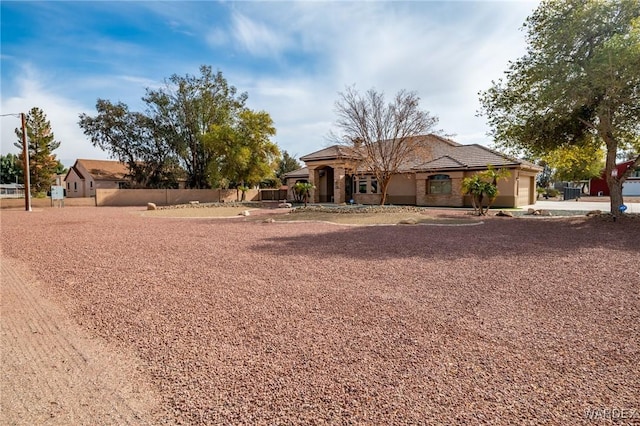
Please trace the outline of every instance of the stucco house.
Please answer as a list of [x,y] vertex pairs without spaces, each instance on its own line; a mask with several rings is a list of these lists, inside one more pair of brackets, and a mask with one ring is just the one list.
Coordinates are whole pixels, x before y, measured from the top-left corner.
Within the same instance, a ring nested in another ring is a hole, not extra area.
[[96,188],[113,189],[127,188],[130,182],[128,168],[123,162],[108,160],[99,160],[77,159],[73,166],[69,169],[64,179],[67,197],[94,197],[96,193]]
[[[532,163],[505,155],[480,145],[464,145],[440,136],[429,134],[414,137],[415,147],[410,158],[402,164],[398,173],[392,177],[388,188],[387,203],[426,206],[459,207],[472,205],[470,197],[462,194],[461,185],[463,179],[489,167],[504,168],[510,171],[509,178],[498,183],[499,194],[494,203],[496,207],[517,207],[536,203],[535,177],[542,169]],[[349,147],[335,145],[300,157],[306,167],[285,175],[287,186],[291,189],[296,182],[307,181],[315,186],[311,201],[317,203],[347,203],[351,200],[360,204],[379,204],[381,197],[381,188],[371,172],[363,169],[358,164],[356,151]]]

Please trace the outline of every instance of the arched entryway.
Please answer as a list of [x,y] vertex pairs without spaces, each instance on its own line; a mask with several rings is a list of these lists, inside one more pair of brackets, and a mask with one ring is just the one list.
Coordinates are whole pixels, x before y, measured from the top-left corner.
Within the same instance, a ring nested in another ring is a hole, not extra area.
[[318,201],[321,203],[334,203],[334,169],[329,166],[325,166],[317,169],[317,175],[318,179],[316,183],[316,189],[318,192]]

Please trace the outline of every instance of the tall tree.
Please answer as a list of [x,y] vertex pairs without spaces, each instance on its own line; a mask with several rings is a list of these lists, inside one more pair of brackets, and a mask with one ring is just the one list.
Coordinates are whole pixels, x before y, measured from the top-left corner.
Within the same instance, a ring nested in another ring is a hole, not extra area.
[[[25,125],[29,159],[29,175],[31,187],[35,193],[42,193],[47,191],[51,185],[58,167],[58,161],[52,152],[60,146],[60,142],[56,141],[50,122],[47,118],[43,110],[37,107],[33,107],[27,114],[25,118]],[[22,149],[23,143],[23,132],[21,128],[16,128],[15,133],[18,138],[18,142],[14,143],[17,148]],[[20,160],[24,166],[24,159],[22,154],[20,154]]]
[[212,151],[206,148],[204,138],[213,126],[230,125],[239,112],[243,110],[247,97],[246,93],[237,94],[237,89],[229,84],[220,71],[214,74],[210,66],[200,66],[200,76],[188,75],[184,76],[172,75],[166,82],[165,87],[157,90],[147,89],[147,94],[143,99],[148,107],[148,115],[154,119],[159,136],[163,137],[179,158],[187,173],[187,186],[193,188],[210,188],[208,172],[210,163],[217,160]]
[[599,177],[604,165],[605,152],[599,144],[593,144],[582,146],[562,146],[544,155],[543,159],[554,171],[553,177],[555,181],[568,182],[573,182],[586,181],[594,177]]
[[18,156],[10,153],[6,155],[0,155],[0,183],[4,184],[19,183],[23,183],[24,179],[23,174],[23,169]]
[[131,180],[135,186],[153,188],[176,187],[181,171],[178,166],[177,158],[164,138],[158,136],[157,125],[152,119],[142,113],[130,112],[127,105],[120,103],[114,104],[107,100],[98,99],[96,104],[97,116],[93,117],[81,113],[79,124],[94,146],[108,152],[113,157],[124,163],[128,166]]
[[386,102],[384,93],[371,89],[363,96],[353,88],[349,88],[344,92],[339,93],[339,99],[334,106],[338,117],[336,125],[343,132],[342,140],[352,148],[364,168],[371,171],[381,185],[381,205],[385,203],[390,179],[411,156],[418,147],[419,141],[412,137],[430,132],[439,120],[419,108],[420,99],[415,92],[399,91],[390,103]]
[[282,156],[278,163],[278,168],[276,172],[276,176],[281,182],[285,174],[299,169],[301,168],[301,164],[285,150],[282,152]]
[[[640,131],[640,3],[636,0],[571,0],[559,1],[545,0],[524,23],[527,34],[528,49],[526,55],[511,63],[504,79],[493,83],[492,87],[481,94],[482,112],[487,116],[498,146],[519,149],[536,156],[543,155],[560,147],[572,146],[585,147],[595,136],[606,149],[606,178],[611,196],[611,212],[617,215],[622,204],[622,184],[634,167],[617,177],[614,172],[617,154],[632,144],[638,143]],[[634,158],[636,167],[640,164],[640,154]]]
[[270,115],[263,111],[256,112],[245,108],[239,114],[234,124],[214,125],[206,135],[205,142],[209,155],[217,160],[210,163],[209,174],[212,186],[216,184],[223,178],[228,182],[244,187],[248,185],[256,185],[263,180],[273,176],[277,158],[280,154],[278,147],[270,139],[276,132]]

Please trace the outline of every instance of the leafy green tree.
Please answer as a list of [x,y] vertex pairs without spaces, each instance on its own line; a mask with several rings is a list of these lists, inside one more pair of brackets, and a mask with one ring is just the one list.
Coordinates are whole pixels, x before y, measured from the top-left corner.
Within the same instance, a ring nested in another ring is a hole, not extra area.
[[[29,159],[29,176],[32,192],[37,194],[46,192],[52,184],[59,163],[55,156],[57,155],[51,153],[60,146],[60,142],[56,141],[50,122],[47,118],[45,113],[39,107],[34,107],[26,114],[25,121],[26,138],[27,142]],[[15,133],[19,141],[13,144],[21,150],[23,146],[23,132],[21,128],[16,128]],[[24,159],[21,153],[19,157],[22,165],[24,165]]]
[[[630,172],[617,176],[612,176],[618,153],[640,140],[640,3],[636,0],[576,0],[554,1],[548,0],[542,2],[525,23],[528,46],[527,54],[510,64],[505,79],[494,83],[490,89],[481,93],[482,111],[488,118],[498,146],[507,149],[516,149],[537,157],[567,146],[585,147],[595,138],[606,148],[606,177],[611,196],[611,211],[617,215],[622,201],[622,185]],[[635,156],[635,165],[640,164],[640,156]]]
[[213,126],[205,138],[205,144],[212,158],[217,159],[209,164],[209,172],[210,182],[213,187],[221,182],[233,182],[242,187],[249,185],[257,185],[262,181],[273,176],[277,159],[280,154],[277,145],[269,139],[276,133],[271,117],[264,111],[256,112],[245,108],[238,115],[237,121],[230,125]]
[[206,136],[214,126],[232,126],[239,113],[243,108],[248,97],[246,93],[237,94],[237,89],[229,84],[220,71],[214,74],[210,66],[200,66],[200,76],[188,75],[184,76],[172,75],[166,82],[165,87],[157,90],[148,89],[144,100],[148,107],[148,113],[156,125],[157,136],[166,142],[179,159],[187,174],[187,186],[191,188],[209,188],[211,180],[209,174],[211,162],[217,161],[216,152],[208,149],[205,142]]
[[462,192],[471,196],[474,213],[480,216],[485,216],[494,202],[498,194],[498,190],[497,185],[499,180],[505,179],[510,176],[510,172],[505,169],[496,170],[492,167],[488,167],[488,170],[476,173],[475,175],[462,179]]
[[282,153],[282,157],[279,161],[278,166],[276,173],[276,177],[282,181],[285,174],[299,169],[301,168],[301,164],[285,150]]
[[550,152],[543,156],[543,160],[555,171],[553,176],[556,181],[567,182],[575,182],[584,181],[600,175],[604,165],[605,152],[597,143],[592,145],[578,146],[573,145],[560,147]]
[[129,111],[128,106],[122,103],[114,104],[107,100],[98,99],[96,104],[97,116],[93,117],[81,113],[79,124],[94,146],[110,153],[110,155],[128,166],[131,180],[136,187],[156,188],[177,187],[178,181],[182,174],[177,157],[165,139],[159,135],[156,122],[151,118],[141,113]]
[[24,179],[24,173],[19,157],[16,155],[10,153],[6,155],[0,155],[0,183],[4,184],[19,183],[23,183]]
[[342,139],[352,147],[355,156],[359,157],[362,166],[373,173],[380,185],[381,191],[381,205],[386,202],[388,186],[393,175],[398,173],[401,167],[418,148],[419,141],[412,137],[430,132],[439,119],[420,109],[419,104],[420,99],[415,92],[399,91],[391,102],[387,103],[384,94],[371,89],[363,96],[353,88],[349,88],[344,92],[339,94],[339,99],[334,106],[338,117],[336,124],[343,133]]

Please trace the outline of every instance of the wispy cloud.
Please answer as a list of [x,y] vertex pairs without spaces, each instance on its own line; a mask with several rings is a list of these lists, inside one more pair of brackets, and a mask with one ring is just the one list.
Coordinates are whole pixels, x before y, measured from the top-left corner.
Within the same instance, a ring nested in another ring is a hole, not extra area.
[[232,29],[234,38],[241,48],[253,55],[262,57],[277,56],[286,48],[288,44],[287,40],[283,34],[273,30],[268,26],[240,13],[235,12],[232,17]]
[[[78,112],[93,113],[96,97],[125,102],[134,110],[144,109],[140,100],[146,87],[157,88],[169,75],[197,74],[199,65],[207,64],[221,70],[231,85],[249,93],[249,107],[270,112],[278,130],[276,140],[283,149],[302,155],[322,147],[335,119],[334,104],[340,91],[353,84],[361,91],[374,87],[390,96],[401,89],[414,90],[422,97],[422,107],[440,117],[440,126],[445,132],[456,134],[460,142],[489,144],[484,119],[474,116],[479,107],[477,91],[488,88],[492,80],[500,78],[508,63],[524,53],[524,34],[518,30],[538,2],[156,2],[110,3],[68,3],[66,8],[41,4],[43,16],[63,22],[64,31],[57,31],[54,36],[40,30],[26,48],[6,49],[3,36],[2,108],[24,98],[24,107],[47,104],[46,114],[56,117],[56,136],[66,127],[77,127]],[[39,73],[20,77],[24,70],[14,73],[4,64],[31,63]],[[100,14],[109,16],[107,26],[92,12],[94,8]],[[79,130],[67,136],[88,143]],[[107,30],[112,26],[132,33],[115,33]],[[7,2],[11,8],[24,9],[19,2]],[[75,7],[82,9],[81,20],[76,18]],[[3,121],[3,151],[5,135]]]

